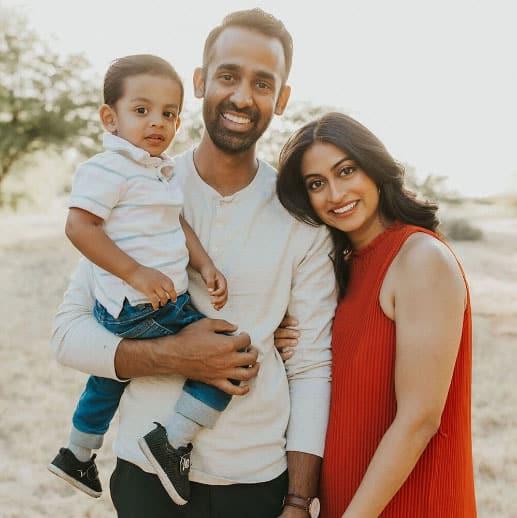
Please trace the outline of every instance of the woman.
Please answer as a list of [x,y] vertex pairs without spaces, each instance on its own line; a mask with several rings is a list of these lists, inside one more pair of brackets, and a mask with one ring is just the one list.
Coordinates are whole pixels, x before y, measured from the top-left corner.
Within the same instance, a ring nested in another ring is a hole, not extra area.
[[[340,300],[333,327],[333,374],[331,411],[321,478],[320,498],[323,518],[395,517],[440,518],[476,516],[471,446],[470,406],[471,402],[471,316],[468,290],[463,272],[452,252],[437,233],[436,206],[418,201],[403,185],[403,172],[377,138],[358,122],[342,114],[330,113],[302,128],[290,138],[281,153],[277,191],[281,202],[294,217],[313,225],[327,224],[333,237],[335,270]],[[285,329],[278,337],[290,337]],[[290,342],[279,340],[280,347]]]

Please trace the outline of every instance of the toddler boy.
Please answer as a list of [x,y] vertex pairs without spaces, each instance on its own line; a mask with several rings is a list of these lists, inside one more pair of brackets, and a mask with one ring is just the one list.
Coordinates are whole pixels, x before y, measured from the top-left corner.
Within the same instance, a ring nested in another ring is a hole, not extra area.
[[[175,173],[173,161],[165,154],[179,127],[184,92],[182,82],[173,67],[161,58],[149,55],[134,55],[115,60],[107,71],[104,82],[104,103],[100,109],[100,119],[107,132],[103,138],[104,151],[80,165],[75,173],[65,233],[83,255],[93,263],[96,302],[93,314],[103,326],[119,336],[127,338],[152,338],[176,333],[185,326],[204,317],[191,305],[188,293],[187,264],[199,272],[206,285],[215,309],[223,307],[227,299],[226,279],[216,268],[191,228],[182,217],[184,179]],[[191,441],[203,426],[212,427],[231,397],[212,386],[187,379],[171,419],[163,426],[159,424],[139,441],[140,447],[154,468],[164,487],[174,502],[181,506],[188,502]],[[76,408],[68,448],[61,448],[48,469],[92,497],[99,497],[102,491],[92,450],[100,447],[127,383],[91,375]]]

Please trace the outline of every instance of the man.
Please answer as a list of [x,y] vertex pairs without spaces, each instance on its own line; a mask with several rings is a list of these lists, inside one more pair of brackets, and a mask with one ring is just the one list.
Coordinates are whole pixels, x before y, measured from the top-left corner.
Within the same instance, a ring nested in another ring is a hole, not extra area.
[[[204,319],[187,327],[177,335],[153,340],[121,340],[102,329],[90,315],[93,302],[90,266],[82,261],[57,316],[53,342],[59,362],[104,377],[131,379],[120,403],[120,425],[115,447],[118,459],[111,481],[112,499],[120,517],[276,517],[281,513],[284,518],[307,517],[311,497],[315,497],[328,416],[330,365],[330,327],[336,303],[329,240],[326,231],[297,222],[280,206],[275,193],[276,171],[256,157],[256,143],[274,116],[283,114],[291,91],[286,84],[292,57],[292,39],[281,22],[259,9],[232,13],[207,36],[202,65],[194,74],[195,95],[203,100],[204,134],[197,148],[176,158],[175,167],[186,173],[184,214],[219,269],[228,279],[229,301],[218,315],[213,309],[201,278],[191,271],[188,288],[195,306],[209,317],[220,317],[226,320]],[[235,396],[213,429],[205,429],[196,436],[190,473],[192,501],[180,508],[170,500],[137,445],[137,439],[150,430],[153,421],[163,421],[172,410],[186,377],[212,384]],[[287,310],[301,321],[299,342],[296,354],[284,364],[273,346],[273,333]],[[233,321],[244,332],[231,337],[219,333],[236,331]],[[228,379],[246,382],[240,386],[233,385]],[[247,352],[240,352],[251,343],[255,346]]]

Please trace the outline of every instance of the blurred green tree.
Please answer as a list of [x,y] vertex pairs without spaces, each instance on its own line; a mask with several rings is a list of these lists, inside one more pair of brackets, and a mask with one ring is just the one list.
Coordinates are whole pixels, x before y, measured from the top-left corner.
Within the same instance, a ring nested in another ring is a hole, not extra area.
[[97,147],[101,129],[96,116],[96,110],[100,100],[100,91],[93,80],[89,63],[82,55],[59,56],[48,44],[29,27],[27,19],[14,9],[0,6],[0,187],[16,162],[30,154],[51,147],[59,150],[71,145],[82,152],[88,152]]

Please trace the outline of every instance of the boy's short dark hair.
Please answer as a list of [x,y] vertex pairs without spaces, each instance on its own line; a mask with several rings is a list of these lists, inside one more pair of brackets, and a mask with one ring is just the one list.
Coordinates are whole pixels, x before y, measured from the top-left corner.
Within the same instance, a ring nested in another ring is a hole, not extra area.
[[110,106],[114,106],[117,101],[123,96],[123,84],[125,79],[129,77],[144,74],[169,78],[176,82],[180,86],[181,96],[179,110],[181,113],[184,95],[184,89],[182,81],[178,74],[172,65],[160,57],[148,54],[142,54],[127,56],[115,59],[110,65],[105,75],[103,91],[104,99],[104,103]]
[[243,27],[260,33],[267,36],[277,38],[281,43],[284,51],[285,63],[285,74],[284,81],[288,76],[292,65],[293,47],[293,40],[282,21],[276,18],[272,15],[258,8],[253,9],[238,11],[229,14],[223,19],[222,23],[213,29],[209,34],[205,42],[203,54],[203,67],[205,71],[210,60],[210,53],[213,46],[219,35],[228,27]]

